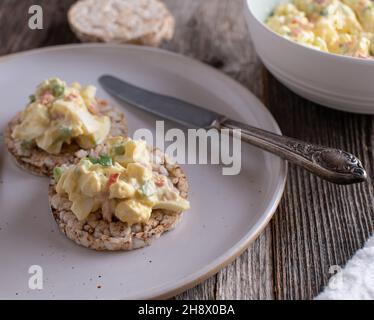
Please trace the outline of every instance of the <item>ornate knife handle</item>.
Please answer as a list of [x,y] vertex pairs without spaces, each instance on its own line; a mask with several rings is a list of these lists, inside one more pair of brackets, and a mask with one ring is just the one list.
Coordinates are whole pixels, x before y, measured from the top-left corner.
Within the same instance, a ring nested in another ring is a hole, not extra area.
[[341,150],[311,144],[288,137],[282,136],[235,121],[227,119],[224,119],[217,125],[219,129],[241,129],[241,140],[277,155],[290,162],[297,165],[326,180],[338,184],[350,184],[364,182],[367,178],[366,172],[358,158],[351,154]]

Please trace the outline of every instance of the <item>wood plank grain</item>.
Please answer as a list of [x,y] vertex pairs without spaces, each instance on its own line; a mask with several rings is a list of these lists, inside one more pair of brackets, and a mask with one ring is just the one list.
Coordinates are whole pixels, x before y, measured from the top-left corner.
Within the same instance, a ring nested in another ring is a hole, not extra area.
[[[66,13],[71,4],[76,1],[71,0],[57,1],[59,0],[40,1],[26,0],[18,1],[16,6],[14,0],[2,0],[0,3],[0,55],[32,49],[47,46],[78,42],[75,36],[70,30],[66,17]],[[43,9],[43,30],[31,30],[28,25],[28,21],[30,17],[28,10],[32,4],[40,4]]]
[[[274,266],[274,276],[276,297],[280,299],[311,299],[320,292],[327,283],[330,276],[330,267],[334,265],[343,266],[374,230],[372,174],[371,171],[368,183],[352,186],[338,186],[324,182],[306,172],[291,166],[284,198],[272,223]],[[318,106],[297,96],[279,84],[272,76],[265,72],[266,94],[268,105],[278,121],[285,134],[316,143],[342,148],[359,156],[369,169],[373,158],[368,148],[371,144],[372,125],[370,116],[355,115],[336,111]]]

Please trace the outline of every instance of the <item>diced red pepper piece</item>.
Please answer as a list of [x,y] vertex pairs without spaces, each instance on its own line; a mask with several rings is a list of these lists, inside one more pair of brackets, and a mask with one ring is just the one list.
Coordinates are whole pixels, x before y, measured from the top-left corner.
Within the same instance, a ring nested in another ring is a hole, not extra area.
[[120,174],[118,173],[114,173],[116,174],[112,174],[110,175],[106,186],[107,190],[109,190],[110,186],[115,183],[116,183]]

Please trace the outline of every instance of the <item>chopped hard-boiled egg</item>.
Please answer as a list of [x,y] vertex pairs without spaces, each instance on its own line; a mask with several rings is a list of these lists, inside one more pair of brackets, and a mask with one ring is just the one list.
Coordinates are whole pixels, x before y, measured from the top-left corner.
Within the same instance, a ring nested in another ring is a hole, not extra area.
[[189,203],[188,201],[183,199],[184,200],[177,200],[179,201],[174,200],[164,201],[159,201],[152,207],[155,209],[162,209],[172,211],[184,211],[189,209]]
[[146,142],[142,140],[135,141],[133,140],[120,137],[117,137],[108,139],[108,143],[110,146],[110,153],[115,160],[117,162],[123,165],[127,165],[130,163],[149,163],[150,159],[149,153],[147,149]]
[[118,180],[118,181],[114,183],[110,186],[109,193],[110,191],[109,198],[112,199],[116,199],[114,198],[121,199],[130,198],[134,196],[135,192],[135,189],[133,185],[128,182],[122,180]]
[[122,221],[126,222],[130,225],[137,223],[146,223],[149,219],[151,215],[152,208],[139,202],[134,199],[130,199],[123,201],[118,204],[115,209],[115,214],[118,219]]
[[130,225],[138,223],[145,223],[149,220],[153,209],[163,209],[170,213],[184,211],[189,209],[189,202],[180,196],[179,192],[167,178],[159,173],[152,170],[150,151],[143,140],[132,140],[128,138],[116,137],[106,139],[105,145],[109,154],[102,154],[98,157],[82,159],[79,164],[55,168],[54,173],[56,183],[56,193],[65,194],[72,203],[71,210],[79,220],[84,220],[93,212],[101,208],[104,217],[114,217]]
[[22,114],[22,121],[19,125],[14,128],[13,135],[21,140],[28,141],[33,140],[43,135],[48,128],[50,123],[49,115],[47,109],[43,105],[36,103],[32,103],[26,108]]
[[30,142],[33,141],[40,148],[51,154],[59,154],[64,143],[69,144],[74,141],[81,147],[85,149],[92,148],[106,139],[110,131],[111,125],[111,121],[109,117],[96,114],[95,110],[96,100],[95,96],[96,88],[92,86],[82,88],[79,84],[75,83],[69,87],[66,83],[57,78],[44,81],[39,85],[34,95],[30,96],[30,103],[23,112],[21,118],[21,123],[17,125],[12,133],[12,138]]

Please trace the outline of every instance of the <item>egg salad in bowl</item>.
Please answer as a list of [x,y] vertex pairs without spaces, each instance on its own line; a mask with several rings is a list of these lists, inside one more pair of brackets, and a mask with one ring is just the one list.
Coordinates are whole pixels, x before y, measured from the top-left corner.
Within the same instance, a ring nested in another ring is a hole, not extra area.
[[274,10],[271,16],[267,19],[266,23],[269,28],[286,38],[307,46],[326,52],[367,59],[374,59],[374,1],[370,0],[292,0],[280,3]]
[[81,149],[90,149],[101,143],[110,135],[127,133],[126,123],[122,113],[108,106],[107,102],[96,99],[96,89],[93,85],[83,86],[78,83],[74,83],[69,86],[63,81],[57,78],[53,78],[44,81],[38,86],[34,94],[30,95],[28,104],[25,109],[10,121],[5,133],[5,138],[8,149],[20,166],[34,173],[45,175],[51,175],[53,168],[57,165],[74,161],[74,153]]
[[187,199],[188,184],[186,176],[178,164],[173,164],[159,149],[150,149],[143,140],[135,140],[119,136],[108,138],[103,144],[88,152],[80,152],[81,159],[78,163],[55,167],[54,174],[50,187],[50,203],[54,217],[63,233],[69,238],[79,244],[95,250],[132,250],[148,245],[155,238],[174,227],[181,217],[182,212],[188,210],[190,205]]

